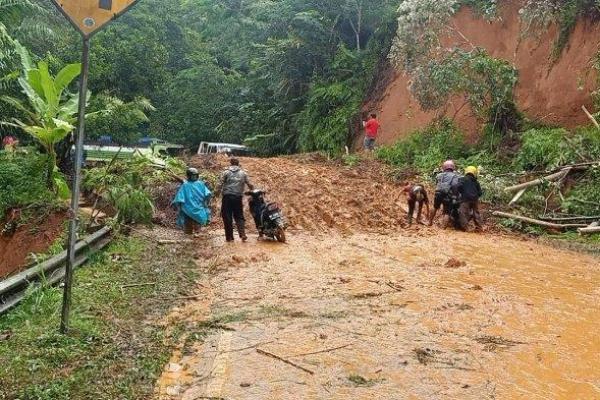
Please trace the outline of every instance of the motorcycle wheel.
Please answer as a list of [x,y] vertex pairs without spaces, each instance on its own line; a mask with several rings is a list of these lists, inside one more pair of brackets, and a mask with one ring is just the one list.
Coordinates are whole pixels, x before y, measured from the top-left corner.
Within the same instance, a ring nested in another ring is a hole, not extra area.
[[285,231],[282,227],[276,229],[275,236],[276,240],[281,243],[286,243],[286,238]]

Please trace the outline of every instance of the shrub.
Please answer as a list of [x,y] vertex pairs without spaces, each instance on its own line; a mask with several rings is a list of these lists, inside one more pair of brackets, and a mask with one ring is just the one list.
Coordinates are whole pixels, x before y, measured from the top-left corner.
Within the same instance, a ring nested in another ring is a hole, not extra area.
[[378,158],[392,165],[404,167],[413,167],[423,173],[430,173],[439,167],[444,160],[449,158],[456,159],[462,159],[469,156],[471,149],[465,142],[463,134],[459,131],[455,125],[447,120],[443,120],[422,130],[416,131],[406,138],[397,142],[394,146],[380,148],[376,153]]
[[331,154],[341,153],[347,141],[351,128],[352,117],[358,114],[360,103],[361,93],[354,87],[341,83],[318,86],[311,91],[309,100],[300,117],[301,132],[299,141],[301,149],[305,151],[321,150]]
[[522,134],[522,144],[519,152],[515,160],[515,166],[524,170],[545,170],[565,164],[569,162],[573,161],[573,153],[565,139],[568,133],[565,129],[559,128],[539,128],[528,130]]
[[46,171],[48,163],[48,156],[34,152],[30,153],[21,153],[9,154],[0,152],[0,195],[0,218],[2,218],[8,209],[14,207],[19,207],[36,203],[48,203],[54,199],[54,195],[48,188],[46,184]]
[[586,173],[583,178],[567,195],[564,202],[562,204],[563,211],[573,214],[582,215],[600,215],[600,170],[597,168]]
[[104,200],[108,205],[116,210],[119,222],[130,223],[142,223],[149,224],[152,220],[154,208],[150,193],[155,188],[171,180],[173,174],[181,174],[185,168],[182,163],[172,160],[167,160],[167,168],[163,170],[157,169],[153,166],[151,161],[144,158],[135,158],[130,160],[116,162],[112,164],[87,170],[84,177],[84,188],[93,192]]
[[560,128],[537,128],[531,129],[522,134],[522,143],[521,148],[515,160],[515,166],[524,170],[545,170],[572,163],[596,160],[600,159],[600,134],[597,129],[593,127],[581,128],[572,133]]

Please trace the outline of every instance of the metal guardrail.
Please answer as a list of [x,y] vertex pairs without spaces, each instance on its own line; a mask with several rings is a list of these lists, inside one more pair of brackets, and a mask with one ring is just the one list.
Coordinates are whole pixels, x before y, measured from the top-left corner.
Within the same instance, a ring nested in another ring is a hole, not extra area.
[[[67,252],[63,252],[43,262],[10,277],[0,282],[0,314],[4,313],[18,304],[24,299],[26,290],[30,285],[43,283],[49,285],[53,285],[61,281],[64,277]],[[79,267],[87,262],[89,255],[106,247],[110,242],[109,234],[111,230],[108,226],[103,228],[80,241],[76,244],[76,262],[74,267]]]

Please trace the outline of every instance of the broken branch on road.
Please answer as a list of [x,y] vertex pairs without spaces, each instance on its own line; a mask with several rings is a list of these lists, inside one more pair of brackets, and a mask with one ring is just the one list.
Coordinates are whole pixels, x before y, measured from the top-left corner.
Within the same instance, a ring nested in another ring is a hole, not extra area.
[[306,353],[297,354],[291,357],[298,357],[312,355],[330,352],[346,348],[353,345],[353,342],[348,344],[332,348]]
[[310,370],[282,357],[266,351],[259,348],[255,350],[260,354],[276,359],[294,367],[312,375],[314,375],[314,371]]

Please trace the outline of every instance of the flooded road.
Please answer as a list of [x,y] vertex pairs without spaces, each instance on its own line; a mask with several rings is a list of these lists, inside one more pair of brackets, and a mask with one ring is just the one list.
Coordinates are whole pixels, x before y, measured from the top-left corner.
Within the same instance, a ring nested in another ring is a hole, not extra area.
[[600,399],[600,263],[597,258],[513,238],[424,229],[387,234],[326,234],[290,233],[290,245],[281,245],[254,241],[226,245],[217,234],[211,236],[212,248],[199,250],[198,267],[204,271],[205,281],[199,282],[198,298],[174,310],[166,324],[183,323],[185,330],[180,347],[165,370],[157,386],[157,399],[583,399]]

